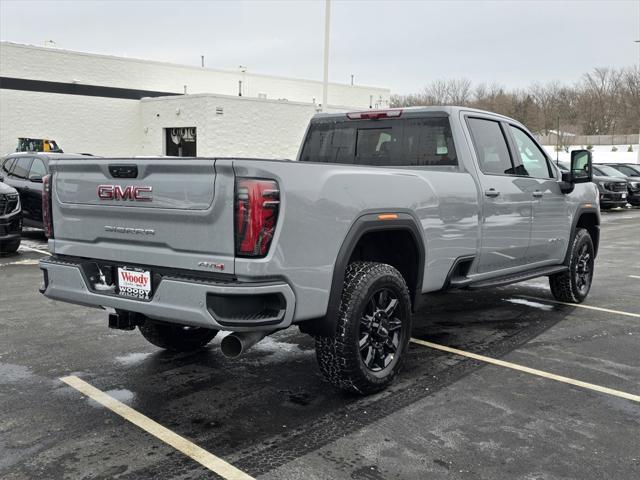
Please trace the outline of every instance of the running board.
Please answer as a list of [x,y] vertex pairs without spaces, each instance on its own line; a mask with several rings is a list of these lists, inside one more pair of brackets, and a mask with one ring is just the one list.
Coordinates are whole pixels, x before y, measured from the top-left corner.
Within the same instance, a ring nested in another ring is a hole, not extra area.
[[544,267],[531,270],[485,280],[477,281],[467,278],[463,278],[451,280],[450,284],[450,288],[461,288],[476,289],[502,286],[520,282],[543,276],[547,276],[568,271],[568,267],[563,265]]

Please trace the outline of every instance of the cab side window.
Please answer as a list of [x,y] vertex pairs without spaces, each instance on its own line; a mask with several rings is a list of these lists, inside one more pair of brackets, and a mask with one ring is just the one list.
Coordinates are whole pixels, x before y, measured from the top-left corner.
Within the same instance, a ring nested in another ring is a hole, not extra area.
[[525,170],[522,174],[537,178],[553,178],[554,176],[547,159],[545,155],[529,136],[520,128],[510,125],[510,129],[515,143],[518,155]]
[[11,173],[12,176],[21,179],[27,179],[29,172],[32,160],[32,158],[26,157],[19,157],[16,161]]
[[471,134],[478,159],[480,169],[484,174],[509,175],[516,175],[513,163],[502,128],[499,122],[487,119],[475,118],[468,118],[468,124]]

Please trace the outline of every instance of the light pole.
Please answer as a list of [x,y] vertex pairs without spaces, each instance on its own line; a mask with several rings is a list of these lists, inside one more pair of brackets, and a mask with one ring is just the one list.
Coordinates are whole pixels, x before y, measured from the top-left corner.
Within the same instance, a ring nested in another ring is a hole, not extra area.
[[330,35],[330,0],[325,0],[325,24],[324,59],[323,86],[322,109],[324,112],[326,109],[328,98],[328,77],[329,57]]
[[[637,164],[640,164],[640,131],[639,129],[638,138],[637,159]],[[635,40],[635,43],[638,44],[638,73],[640,76],[640,40]]]

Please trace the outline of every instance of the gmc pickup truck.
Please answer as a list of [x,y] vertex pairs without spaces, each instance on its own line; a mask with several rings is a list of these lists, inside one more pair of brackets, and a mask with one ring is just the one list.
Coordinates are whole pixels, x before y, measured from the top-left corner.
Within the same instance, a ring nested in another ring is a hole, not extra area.
[[363,394],[379,391],[391,382],[400,368],[409,343],[413,312],[423,294],[449,289],[470,289],[498,286],[547,275],[554,297],[564,302],[582,302],[590,290],[599,238],[598,190],[591,180],[591,154],[587,151],[572,151],[571,170],[561,174],[524,126],[509,118],[487,112],[456,107],[427,107],[318,115],[312,118],[296,161],[231,158],[111,158],[51,159],[49,176],[44,178],[43,213],[52,256],[40,263],[45,278],[41,291],[49,298],[108,310],[109,327],[140,331],[148,341],[164,349],[187,351],[203,347],[221,330],[231,331],[219,344],[224,355],[235,357],[270,333],[295,325],[315,338],[318,364],[326,379],[339,388]]

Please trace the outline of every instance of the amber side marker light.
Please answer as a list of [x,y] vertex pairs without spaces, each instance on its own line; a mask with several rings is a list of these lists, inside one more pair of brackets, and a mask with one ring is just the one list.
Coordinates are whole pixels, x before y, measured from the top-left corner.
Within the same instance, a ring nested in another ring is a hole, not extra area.
[[583,207],[590,208],[593,206],[591,203],[587,203],[583,205],[585,206]]
[[396,214],[379,214],[378,217],[379,220],[391,220],[398,219],[398,215]]

